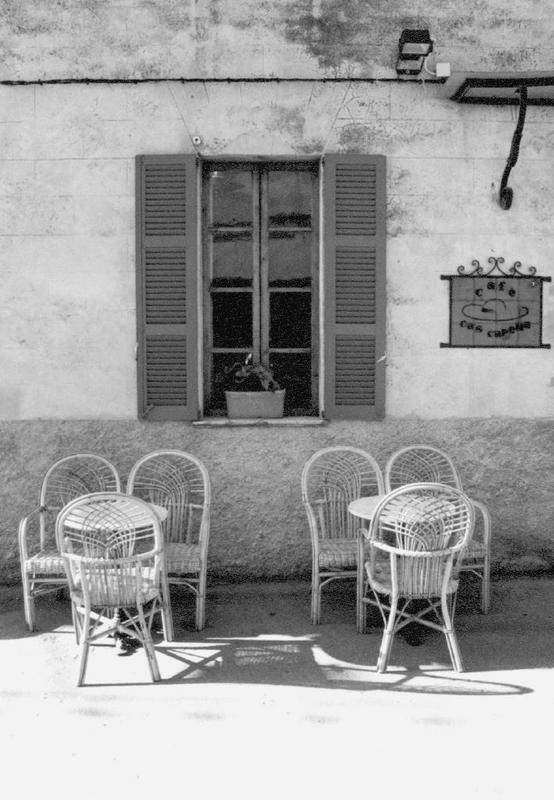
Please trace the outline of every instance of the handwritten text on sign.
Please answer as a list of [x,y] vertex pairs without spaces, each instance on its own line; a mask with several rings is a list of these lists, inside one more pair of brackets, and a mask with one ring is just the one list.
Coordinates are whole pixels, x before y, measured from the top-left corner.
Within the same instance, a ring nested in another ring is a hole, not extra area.
[[451,276],[451,303],[450,346],[483,347],[541,347],[541,309],[542,287],[541,281],[533,277]]

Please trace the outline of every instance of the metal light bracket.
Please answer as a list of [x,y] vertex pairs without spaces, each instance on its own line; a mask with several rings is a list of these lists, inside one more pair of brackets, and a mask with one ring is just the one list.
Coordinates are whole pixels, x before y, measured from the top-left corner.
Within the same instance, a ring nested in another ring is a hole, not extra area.
[[507,210],[512,206],[514,190],[508,186],[509,176],[518,159],[527,107],[531,105],[554,105],[554,73],[514,73],[503,75],[494,75],[483,73],[455,77],[448,85],[454,89],[451,99],[458,103],[471,104],[519,105],[518,119],[512,139],[510,151],[500,184],[498,202],[502,209]]

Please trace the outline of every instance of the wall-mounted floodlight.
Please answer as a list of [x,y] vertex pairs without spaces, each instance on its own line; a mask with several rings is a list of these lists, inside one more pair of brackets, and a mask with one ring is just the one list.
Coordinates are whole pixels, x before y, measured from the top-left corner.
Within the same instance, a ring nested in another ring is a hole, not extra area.
[[399,42],[399,50],[396,68],[397,74],[401,75],[418,76],[423,68],[426,57],[433,51],[433,42],[430,36],[428,29],[403,29]]

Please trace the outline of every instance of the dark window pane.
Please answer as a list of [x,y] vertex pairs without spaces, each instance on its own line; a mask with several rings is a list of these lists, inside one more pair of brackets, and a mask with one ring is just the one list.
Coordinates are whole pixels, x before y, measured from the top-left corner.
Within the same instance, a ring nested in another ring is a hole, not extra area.
[[312,236],[311,232],[283,231],[272,231],[269,236],[269,280],[270,286],[311,286],[311,264]]
[[252,246],[251,233],[247,231],[228,231],[226,232],[214,232],[212,239],[212,263],[213,271],[212,286],[252,286]]
[[307,292],[298,293],[294,292],[270,292],[270,326],[269,343],[270,347],[289,348],[299,348],[310,347],[311,335],[311,294]]
[[285,400],[285,415],[307,415],[316,414],[318,410],[313,403],[311,381],[311,354],[298,354],[270,353],[270,363],[276,377],[282,388],[286,389]]
[[249,171],[239,170],[224,170],[218,169],[210,172],[210,185],[212,201],[211,225],[252,227],[252,176]]
[[280,171],[270,171],[269,176],[269,186],[268,209],[270,226],[310,227],[312,216],[312,175],[308,172]]
[[213,330],[213,347],[252,347],[252,293],[231,293],[221,292],[212,294]]

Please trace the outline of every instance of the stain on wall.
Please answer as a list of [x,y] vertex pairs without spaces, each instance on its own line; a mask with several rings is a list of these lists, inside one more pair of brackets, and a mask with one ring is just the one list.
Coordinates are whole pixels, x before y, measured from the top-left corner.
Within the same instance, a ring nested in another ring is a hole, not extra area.
[[508,5],[500,0],[477,1],[461,4],[453,0],[432,4],[419,0],[398,0],[393,4],[379,0],[302,0],[274,3],[257,0],[212,0],[204,3],[182,0],[138,0],[122,3],[117,0],[90,0],[78,3],[67,0],[4,0],[0,24],[0,79],[93,78],[148,78],[169,76],[193,78],[262,77],[394,77],[399,34],[404,27],[429,27],[435,43],[435,55],[460,70],[551,68],[550,8],[534,0],[516,0]]

